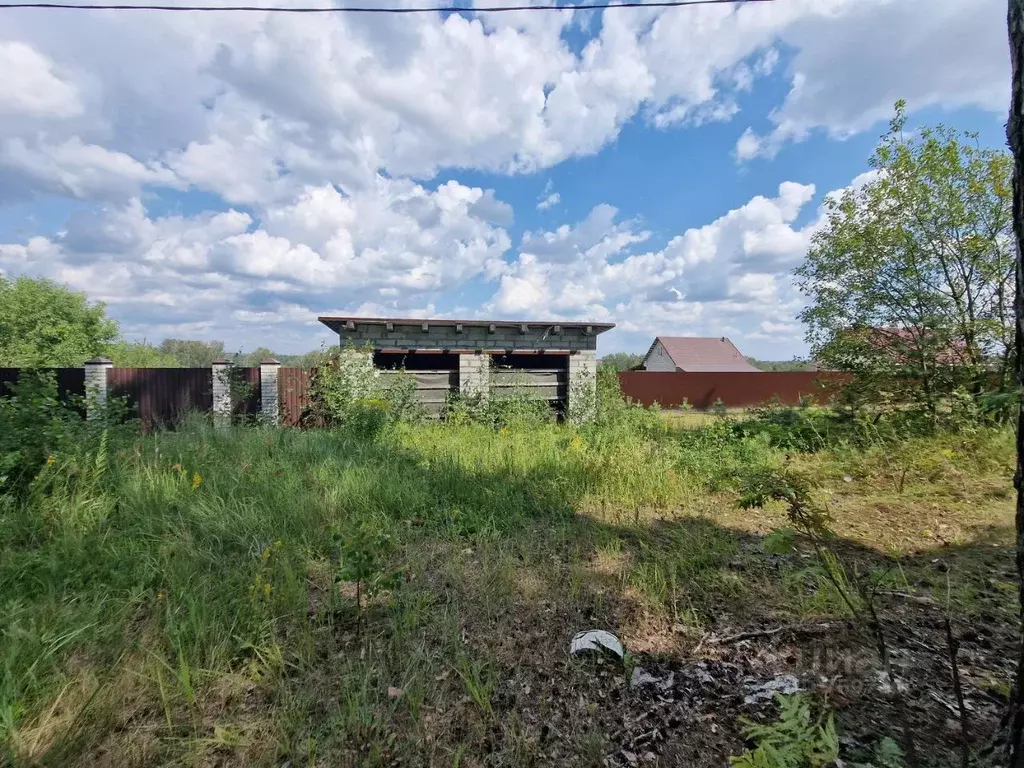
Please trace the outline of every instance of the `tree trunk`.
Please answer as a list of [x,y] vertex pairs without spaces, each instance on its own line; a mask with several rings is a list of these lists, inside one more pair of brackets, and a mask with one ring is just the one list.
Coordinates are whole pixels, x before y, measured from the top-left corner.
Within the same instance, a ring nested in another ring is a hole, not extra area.
[[[1013,226],[1016,244],[1016,292],[1015,303],[1016,325],[1016,377],[1018,387],[1024,387],[1024,279],[1024,68],[1024,0],[1008,0],[1008,29],[1012,69],[1010,114],[1007,125],[1007,136],[1014,160],[1013,189]],[[1024,428],[1024,402],[1018,405],[1017,452],[1017,465],[1014,480],[1017,491],[1016,512],[1016,557],[1019,597],[1022,614],[1017,671],[1013,686],[1007,722],[1007,764],[1013,768],[1024,768]]]

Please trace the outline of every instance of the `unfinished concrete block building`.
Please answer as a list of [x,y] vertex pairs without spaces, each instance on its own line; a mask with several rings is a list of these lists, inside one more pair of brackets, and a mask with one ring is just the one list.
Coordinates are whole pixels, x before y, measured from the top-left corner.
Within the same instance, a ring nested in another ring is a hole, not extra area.
[[[578,408],[584,401],[592,403],[595,387],[597,335],[613,328],[614,324],[526,321],[411,319],[344,317],[319,317],[320,321],[337,333],[341,347],[361,350],[372,347],[373,365],[383,370],[405,370],[415,378],[421,402],[429,411],[440,413],[449,392],[487,396],[524,388],[536,397],[547,400],[562,415]],[[574,395],[581,403],[569,402]]]

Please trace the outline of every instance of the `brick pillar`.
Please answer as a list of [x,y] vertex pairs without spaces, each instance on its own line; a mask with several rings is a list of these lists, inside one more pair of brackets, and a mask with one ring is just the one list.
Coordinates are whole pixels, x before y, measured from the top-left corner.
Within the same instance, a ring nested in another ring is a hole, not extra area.
[[567,410],[568,418],[576,424],[593,420],[596,414],[596,371],[597,359],[595,350],[579,350],[570,355],[568,363]]
[[87,412],[87,419],[96,418],[102,414],[107,402],[108,388],[108,372],[113,366],[113,361],[103,357],[96,357],[84,363]]
[[268,425],[278,425],[280,410],[278,376],[280,363],[273,359],[264,359],[260,363],[261,409],[261,420]]
[[460,353],[459,358],[459,382],[460,394],[467,397],[478,396],[483,400],[487,399],[489,392],[489,382],[490,364],[489,355],[479,352],[473,353]]
[[213,417],[215,426],[220,427],[230,426],[232,412],[230,379],[233,363],[224,359],[212,362],[212,385]]

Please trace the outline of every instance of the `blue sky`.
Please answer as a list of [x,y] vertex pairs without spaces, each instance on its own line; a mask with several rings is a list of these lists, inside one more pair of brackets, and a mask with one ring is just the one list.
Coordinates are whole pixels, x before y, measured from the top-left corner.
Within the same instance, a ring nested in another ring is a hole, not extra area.
[[996,0],[780,0],[748,6],[486,15],[387,17],[7,12],[0,36],[0,91],[0,271],[51,277],[104,302],[130,338],[188,337],[224,340],[234,350],[266,345],[282,352],[305,352],[329,338],[314,318],[319,314],[590,320],[619,324],[601,340],[601,352],[645,350],[655,334],[730,336],[747,355],[780,360],[806,353],[797,314],[804,302],[789,277],[819,225],[822,197],[857,182],[898,97],[908,100],[911,125],[940,122],[979,133],[982,144],[1001,147],[1010,80],[1003,5]]

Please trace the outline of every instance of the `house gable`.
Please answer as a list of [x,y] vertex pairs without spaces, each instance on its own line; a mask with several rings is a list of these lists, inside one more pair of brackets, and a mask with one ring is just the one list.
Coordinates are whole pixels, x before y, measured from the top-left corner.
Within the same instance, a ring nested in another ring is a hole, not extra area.
[[666,350],[659,337],[654,342],[648,352],[643,363],[643,369],[649,371],[673,372],[677,370],[676,364]]

